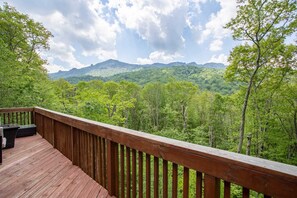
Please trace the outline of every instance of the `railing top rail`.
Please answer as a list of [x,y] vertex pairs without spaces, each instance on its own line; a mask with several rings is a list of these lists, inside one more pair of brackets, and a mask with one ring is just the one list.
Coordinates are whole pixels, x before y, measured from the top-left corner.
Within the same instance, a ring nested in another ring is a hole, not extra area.
[[278,194],[281,189],[297,189],[297,167],[254,157],[203,146],[180,141],[158,136],[146,133],[106,124],[53,111],[45,109],[36,106],[33,110],[37,113],[68,125],[112,141],[149,154],[156,156],[175,163],[204,173],[209,174],[227,181],[267,194]]
[[34,109],[32,106],[31,108],[25,107],[16,107],[14,108],[0,108],[0,113],[6,113],[21,112],[29,112],[34,110]]
[[[126,141],[122,139],[128,139],[127,137],[139,138],[141,140],[150,140],[155,143],[159,146],[165,146],[166,144],[184,149],[188,152],[199,152],[199,154],[203,155],[218,157],[223,159],[241,162],[248,165],[261,167],[261,168],[273,170],[286,174],[291,175],[297,177],[297,166],[294,166],[272,161],[259,158],[236,153],[218,149],[185,142],[164,137],[146,133],[112,125],[107,124],[83,118],[49,110],[38,107],[35,107],[35,112],[45,115],[49,117],[58,121],[64,122],[68,124],[77,128],[93,134],[102,136],[107,139],[109,139],[118,143],[125,143]],[[94,130],[94,126],[100,127],[101,131]],[[128,145],[129,147],[133,148],[133,145]],[[149,145],[153,147],[156,145]],[[114,133],[110,133],[111,130]],[[161,154],[160,152],[160,157],[162,157]]]

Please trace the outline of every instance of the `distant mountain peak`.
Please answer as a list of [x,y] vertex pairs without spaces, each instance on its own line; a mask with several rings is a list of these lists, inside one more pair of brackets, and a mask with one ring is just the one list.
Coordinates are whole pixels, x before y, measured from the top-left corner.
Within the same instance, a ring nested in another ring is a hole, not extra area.
[[131,64],[119,61],[119,60],[112,59],[108,59],[108,60],[95,64],[91,64],[91,65],[80,69],[74,68],[68,71],[60,71],[56,73],[49,74],[50,77],[54,79],[65,78],[70,77],[81,76],[85,76],[87,75],[92,76],[96,76],[105,77],[112,76],[116,74],[129,72],[136,71],[146,68],[162,68],[178,66],[192,66],[210,68],[220,69],[224,69],[225,67],[223,64],[219,63],[214,63],[198,64],[195,62],[188,63],[182,62],[172,62],[167,64],[163,63],[157,63],[141,65],[139,64]]

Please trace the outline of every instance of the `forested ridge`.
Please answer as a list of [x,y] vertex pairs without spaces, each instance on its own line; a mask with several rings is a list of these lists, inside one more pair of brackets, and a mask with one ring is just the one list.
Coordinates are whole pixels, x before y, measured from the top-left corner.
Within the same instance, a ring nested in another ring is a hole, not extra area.
[[[137,71],[130,73],[117,75],[105,82],[100,80],[82,81],[76,84],[71,84],[63,79],[50,81],[43,65],[47,62],[39,56],[38,50],[48,50],[48,40],[52,35],[41,24],[20,13],[10,6],[6,4],[0,8],[0,77],[0,92],[1,96],[0,107],[39,106],[90,119],[194,143],[246,154],[277,161],[297,165],[297,93],[296,44],[285,44],[286,37],[296,32],[296,5],[290,1],[251,1],[255,4],[241,5],[238,16],[227,25],[233,33],[235,39],[249,41],[234,48],[229,57],[230,64],[222,74],[222,70],[214,70],[220,77],[215,77],[217,83],[206,83],[209,70],[192,67],[163,68],[159,70],[149,69],[145,74]],[[239,86],[232,86],[224,91],[224,86],[213,87],[213,84],[219,85],[226,82]],[[205,79],[195,78],[195,73],[201,74]],[[254,18],[244,16],[252,16],[256,13]],[[257,24],[264,25],[258,28]]]
[[90,76],[70,77],[64,79],[72,84],[76,84],[81,81],[101,80],[105,82],[108,81],[112,81],[119,82],[125,80],[125,81],[134,82],[139,85],[143,86],[151,82],[158,82],[165,83],[176,80],[179,81],[188,81],[198,85],[201,90],[206,90],[220,93],[224,95],[233,93],[239,89],[239,84],[235,82],[228,82],[223,78],[225,70],[223,69],[205,68],[193,66],[173,66],[171,67],[157,68],[153,68],[143,69],[138,71],[128,72],[123,73],[114,75],[109,77],[98,77]]

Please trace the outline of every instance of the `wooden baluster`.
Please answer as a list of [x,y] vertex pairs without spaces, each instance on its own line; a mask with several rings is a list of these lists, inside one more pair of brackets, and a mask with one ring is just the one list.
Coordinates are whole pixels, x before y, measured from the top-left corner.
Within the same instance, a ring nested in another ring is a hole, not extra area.
[[217,178],[213,176],[206,174],[204,174],[204,197],[207,198],[219,198],[220,196],[220,180]]
[[224,198],[230,198],[231,195],[230,190],[231,189],[230,182],[226,181],[224,181]]
[[24,125],[28,124],[26,122],[27,119],[26,112],[23,112],[23,125]]
[[138,153],[138,177],[139,175],[138,181],[138,185],[139,189],[138,190],[139,194],[139,198],[142,198],[143,196],[143,154],[140,150]]
[[154,157],[154,198],[158,198],[159,196],[159,192],[158,194],[159,188],[159,159],[158,157]]
[[136,192],[137,187],[136,184],[136,174],[137,176],[136,169],[136,151],[134,148],[132,151],[132,198],[136,198],[137,193]]
[[184,166],[183,179],[183,198],[188,198],[189,196],[189,169],[185,167]]
[[10,117],[10,113],[7,113],[8,119],[8,124],[12,124],[11,121]]
[[103,168],[104,172],[104,186],[106,189],[107,185],[107,158],[106,143],[106,139],[103,138],[103,159],[104,159],[103,163],[104,161],[103,165],[104,169]]
[[245,198],[249,198],[249,189],[244,187],[243,186],[242,193],[243,196],[241,197]]
[[19,112],[16,112],[16,116],[15,114],[16,118],[16,123],[19,124]]
[[32,112],[34,111],[30,112],[31,121],[30,124],[35,124],[34,119],[34,112]]
[[120,148],[120,161],[121,165],[120,163],[121,169],[121,174],[120,178],[121,177],[120,181],[121,185],[121,191],[120,196],[123,197],[125,196],[125,149],[124,145],[121,145]]
[[201,198],[202,196],[202,173],[197,171],[196,172],[196,198]]
[[130,166],[130,154],[131,156],[130,148],[128,147],[126,147],[126,197],[130,198],[131,185],[130,180],[130,173],[131,175]]
[[[102,185],[103,181],[103,173],[102,169],[103,171],[102,162],[103,164],[102,158],[102,154],[101,137],[98,137],[97,141],[97,145],[98,149],[97,147],[98,152],[97,154],[99,159],[98,162],[98,180],[100,185]],[[81,152],[81,149],[80,150]]]
[[166,198],[168,197],[168,161],[167,161],[163,159],[163,197]]
[[107,187],[108,191],[111,196],[118,196],[118,191],[117,187],[118,179],[117,181],[118,175],[118,170],[116,169],[118,161],[118,157],[117,153],[118,149],[118,144],[112,141],[108,140],[107,141],[107,179],[108,183]]
[[[22,123],[23,119],[23,116],[21,111],[20,114],[20,125],[24,124]],[[42,115],[42,117],[43,117],[43,116]]]
[[173,198],[177,198],[178,194],[177,190],[178,186],[178,165],[174,163],[172,164],[173,168],[172,172],[173,170],[172,179],[172,196]]
[[150,180],[150,175],[151,175],[150,171],[151,173],[150,168],[150,155],[148,154],[146,154],[146,198],[150,198],[150,189],[151,191],[150,186],[150,182],[151,182]]
[[3,113],[3,124],[7,124],[6,121],[6,113]]
[[27,124],[30,124],[30,112],[27,112]]
[[[78,129],[74,128],[72,129],[73,133],[73,136],[72,134],[73,138],[73,165],[75,165],[79,166],[79,152],[80,148],[79,141],[79,133]],[[95,146],[95,151],[97,151],[97,145],[96,143]],[[97,158],[95,158],[95,163],[97,163]],[[97,178],[95,176],[96,181],[98,182]],[[96,173],[99,170],[95,170]],[[95,153],[98,154],[97,152]]]

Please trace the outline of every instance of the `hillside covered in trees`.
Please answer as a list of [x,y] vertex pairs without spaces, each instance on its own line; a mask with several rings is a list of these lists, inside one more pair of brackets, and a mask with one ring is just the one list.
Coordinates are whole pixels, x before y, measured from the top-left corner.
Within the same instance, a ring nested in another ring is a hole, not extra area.
[[120,74],[100,80],[71,84],[65,80],[50,80],[43,66],[47,62],[39,56],[38,50],[48,50],[48,40],[52,35],[40,24],[6,4],[0,8],[0,77],[0,92],[1,96],[0,107],[39,106],[90,119],[199,144],[241,153],[245,153],[259,157],[291,164],[297,165],[297,95],[296,44],[285,44],[285,39],[296,31],[296,5],[285,1],[269,2],[265,1],[265,7],[256,5],[257,11],[264,17],[251,17],[245,18],[246,14],[254,13],[255,5],[241,5],[238,15],[227,26],[232,32],[235,39],[249,41],[234,48],[229,57],[230,64],[226,70],[216,70],[193,67],[176,67],[153,69],[148,69],[144,72],[134,71],[130,73]]
[[81,81],[101,80],[106,82],[109,81],[113,81],[117,82],[126,81],[133,82],[141,86],[143,86],[149,83],[154,82],[167,83],[174,80],[183,81],[188,81],[198,85],[201,90],[206,90],[220,93],[224,95],[233,93],[239,89],[239,84],[235,82],[228,82],[223,78],[225,69],[206,68],[194,66],[170,66],[172,67],[156,68],[151,68],[143,69],[138,71],[128,72],[118,74],[108,77],[98,77],[90,76],[70,77],[64,79],[72,84],[76,84]]

